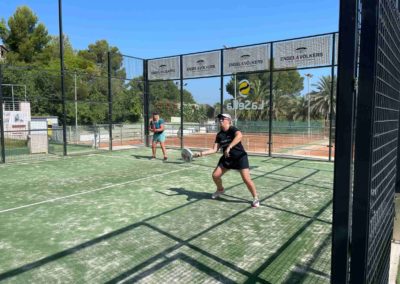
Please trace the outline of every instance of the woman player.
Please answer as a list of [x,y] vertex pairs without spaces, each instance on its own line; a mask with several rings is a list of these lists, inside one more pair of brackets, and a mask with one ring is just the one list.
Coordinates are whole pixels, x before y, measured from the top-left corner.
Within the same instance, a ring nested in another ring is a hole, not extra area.
[[217,189],[212,195],[213,200],[217,198],[224,193],[224,189],[221,177],[230,169],[238,170],[240,172],[243,182],[245,183],[253,198],[251,205],[253,208],[261,206],[260,205],[255,185],[250,176],[248,156],[241,142],[242,136],[241,132],[235,127],[231,125],[231,116],[228,114],[219,114],[217,117],[221,130],[217,133],[215,143],[213,149],[211,149],[194,154],[194,157],[201,157],[216,153],[221,147],[223,151],[223,155],[220,159],[212,175],[213,180],[216,185]]

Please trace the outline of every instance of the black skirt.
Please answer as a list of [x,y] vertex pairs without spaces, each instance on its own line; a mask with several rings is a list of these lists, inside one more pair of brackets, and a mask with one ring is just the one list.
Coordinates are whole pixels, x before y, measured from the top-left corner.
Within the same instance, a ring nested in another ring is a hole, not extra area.
[[218,163],[218,166],[222,168],[239,170],[249,168],[249,166],[248,155],[246,154],[238,158],[229,157],[227,158],[224,156],[221,157]]

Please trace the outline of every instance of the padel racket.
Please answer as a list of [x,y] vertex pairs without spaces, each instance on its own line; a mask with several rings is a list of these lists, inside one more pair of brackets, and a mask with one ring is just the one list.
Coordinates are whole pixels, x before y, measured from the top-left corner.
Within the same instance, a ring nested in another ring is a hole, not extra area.
[[182,149],[181,155],[182,159],[186,162],[191,162],[193,159],[193,154],[191,150],[187,148],[183,148],[185,149]]
[[150,128],[153,130],[155,130],[155,123],[152,121],[150,121]]

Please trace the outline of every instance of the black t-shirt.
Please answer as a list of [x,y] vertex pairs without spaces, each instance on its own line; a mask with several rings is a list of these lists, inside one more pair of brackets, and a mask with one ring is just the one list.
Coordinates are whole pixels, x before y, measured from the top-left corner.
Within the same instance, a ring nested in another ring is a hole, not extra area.
[[[235,133],[240,130],[233,126],[229,126],[231,127],[226,131],[221,130],[217,135],[216,138],[215,143],[218,143],[224,152],[229,145],[233,140],[235,137]],[[234,159],[238,159],[246,155],[246,153],[243,146],[241,142],[240,142],[234,146],[231,150],[229,154]]]

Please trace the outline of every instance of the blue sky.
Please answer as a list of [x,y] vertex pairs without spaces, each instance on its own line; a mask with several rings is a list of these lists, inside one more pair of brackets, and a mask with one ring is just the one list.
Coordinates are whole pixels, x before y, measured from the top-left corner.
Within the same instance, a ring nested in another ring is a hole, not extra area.
[[[167,1],[153,1],[121,0],[107,1],[63,0],[63,30],[68,36],[74,49],[83,49],[97,40],[105,39],[113,46],[117,46],[123,54],[144,58],[150,58],[222,48],[223,45],[234,46],[285,39],[337,31],[339,15],[339,0],[261,0],[251,1],[224,0],[182,1],[173,0]],[[58,0],[0,0],[0,18],[8,19],[15,11],[18,6],[25,5],[29,6],[46,26],[51,35],[58,35]],[[195,85],[218,85],[218,80],[207,79],[207,81],[199,82],[190,81],[188,88],[197,97],[205,98],[218,90],[207,90],[201,87],[194,89]]]

